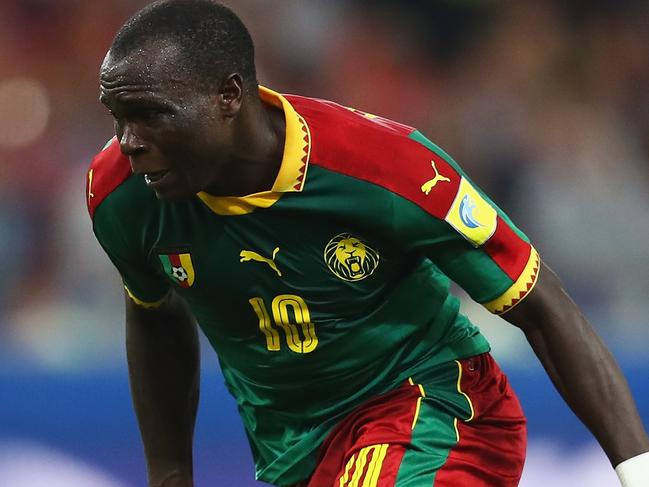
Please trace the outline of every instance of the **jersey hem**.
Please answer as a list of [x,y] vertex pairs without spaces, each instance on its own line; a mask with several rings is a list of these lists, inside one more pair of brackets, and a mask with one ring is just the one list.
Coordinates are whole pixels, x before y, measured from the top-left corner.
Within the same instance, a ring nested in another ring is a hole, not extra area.
[[161,299],[153,301],[148,301],[142,300],[135,296],[127,286],[123,286],[128,296],[134,304],[143,308],[148,309],[155,309],[161,307],[168,299],[170,295],[171,290],[167,291],[167,292]]

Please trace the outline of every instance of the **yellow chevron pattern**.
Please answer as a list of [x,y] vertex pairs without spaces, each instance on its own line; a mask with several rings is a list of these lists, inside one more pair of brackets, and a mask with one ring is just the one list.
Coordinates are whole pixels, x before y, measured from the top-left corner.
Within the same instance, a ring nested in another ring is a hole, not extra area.
[[499,297],[489,302],[483,304],[489,311],[495,314],[502,314],[510,310],[524,299],[532,290],[537,282],[540,265],[540,259],[539,255],[535,249],[531,247],[530,255],[527,263],[523,271],[520,275],[516,282]]

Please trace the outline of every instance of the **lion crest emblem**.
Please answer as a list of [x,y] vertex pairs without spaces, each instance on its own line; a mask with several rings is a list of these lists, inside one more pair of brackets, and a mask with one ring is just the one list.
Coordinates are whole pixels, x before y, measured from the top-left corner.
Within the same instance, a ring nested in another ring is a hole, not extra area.
[[324,259],[328,267],[334,275],[343,280],[350,281],[359,281],[371,275],[379,264],[379,256],[378,252],[370,247],[362,240],[348,233],[342,233],[332,238],[325,247],[324,254]]

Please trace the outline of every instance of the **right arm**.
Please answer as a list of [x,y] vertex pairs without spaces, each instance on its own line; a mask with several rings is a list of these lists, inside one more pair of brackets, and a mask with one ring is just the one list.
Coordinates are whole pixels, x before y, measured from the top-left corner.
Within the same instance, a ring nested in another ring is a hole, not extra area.
[[163,276],[159,261],[145,242],[152,242],[147,232],[158,211],[157,205],[152,203],[152,193],[133,179],[129,159],[122,154],[117,139],[113,138],[93,159],[87,175],[86,195],[89,214],[93,222],[93,230],[99,242],[119,272],[128,291],[126,298],[126,344],[132,397],[146,455],[149,487],[193,487],[192,453],[193,433],[199,393],[199,352],[196,325],[191,314],[181,300],[170,291],[171,283]]
[[126,342],[131,392],[145,451],[148,471],[148,482],[150,487],[193,487],[192,447],[194,426],[199,394],[199,348],[195,321],[180,299],[171,292],[170,298],[158,308],[146,309],[136,304],[126,295]]

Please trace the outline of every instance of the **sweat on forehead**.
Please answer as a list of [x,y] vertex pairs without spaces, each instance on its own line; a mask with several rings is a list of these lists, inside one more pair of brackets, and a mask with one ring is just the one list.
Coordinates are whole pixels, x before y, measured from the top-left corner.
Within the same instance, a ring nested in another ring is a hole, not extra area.
[[112,50],[107,53],[101,67],[101,79],[106,80],[127,76],[143,82],[153,82],[165,80],[178,82],[185,81],[196,81],[196,75],[192,76],[191,63],[186,59],[186,55],[175,45],[167,40],[152,40],[124,55],[115,54]]

